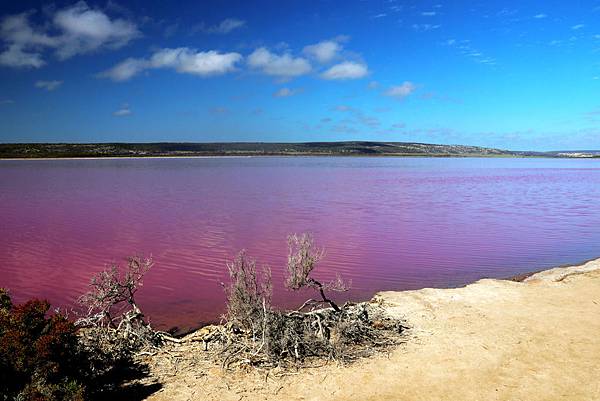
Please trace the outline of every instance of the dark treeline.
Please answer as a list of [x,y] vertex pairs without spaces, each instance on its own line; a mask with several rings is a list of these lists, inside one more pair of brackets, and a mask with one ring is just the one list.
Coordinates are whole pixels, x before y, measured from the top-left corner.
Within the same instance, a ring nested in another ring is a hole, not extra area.
[[480,156],[537,156],[554,157],[567,155],[557,152],[520,152],[473,146],[393,142],[346,141],[342,142],[273,143],[250,142],[208,143],[117,143],[38,143],[0,144],[0,158],[57,158],[80,157],[117,157],[188,156],[234,156],[281,155],[287,156],[302,155],[376,156],[446,156],[457,157]]

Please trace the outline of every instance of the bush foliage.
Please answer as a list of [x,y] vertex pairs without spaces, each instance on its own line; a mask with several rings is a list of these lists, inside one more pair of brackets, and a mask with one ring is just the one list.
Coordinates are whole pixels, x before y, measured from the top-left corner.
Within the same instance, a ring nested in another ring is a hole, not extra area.
[[34,299],[20,305],[13,305],[9,293],[0,288],[0,401],[11,400],[33,400],[40,401],[97,399],[103,394],[114,392],[123,379],[122,374],[126,371],[133,372],[145,368],[133,362],[135,352],[154,341],[158,335],[143,318],[143,314],[136,305],[134,295],[142,283],[142,278],[152,265],[152,260],[138,257],[128,258],[127,268],[121,269],[114,265],[92,277],[89,291],[79,300],[88,313],[73,323],[60,313],[49,314],[50,304],[46,301]]
[[7,291],[0,288],[0,361],[0,393],[5,400],[13,399],[24,400],[83,400],[85,396],[85,372],[86,358],[79,349],[75,325],[59,314],[48,316],[50,306],[48,302],[34,299],[20,305],[13,305]]

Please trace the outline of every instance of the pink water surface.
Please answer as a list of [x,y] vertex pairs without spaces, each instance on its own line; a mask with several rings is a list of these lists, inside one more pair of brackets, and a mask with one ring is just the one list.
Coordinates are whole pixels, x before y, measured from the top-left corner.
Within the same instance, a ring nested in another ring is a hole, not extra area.
[[[271,158],[227,158],[0,161],[0,286],[9,288],[17,302],[33,297],[46,297],[56,306],[69,306],[85,290],[91,275],[113,260],[119,262],[132,253],[152,255],[156,264],[147,277],[138,298],[154,324],[162,328],[189,327],[218,318],[225,308],[221,282],[226,279],[225,262],[243,247],[262,264],[270,264],[276,284],[282,281],[288,233],[310,231],[327,254],[316,274],[324,281],[339,273],[353,282],[353,289],[342,298],[366,299],[378,291],[462,285],[483,277],[503,277],[600,256],[600,160],[389,158]],[[275,302],[286,307],[301,303],[305,295],[292,296],[288,291],[275,289]]]

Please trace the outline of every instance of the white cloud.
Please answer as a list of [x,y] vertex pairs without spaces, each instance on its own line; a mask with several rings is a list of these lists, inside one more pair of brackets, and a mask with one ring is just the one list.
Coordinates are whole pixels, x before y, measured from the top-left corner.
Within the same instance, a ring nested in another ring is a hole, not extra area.
[[402,99],[412,94],[416,89],[416,85],[410,81],[406,81],[400,85],[391,87],[385,93],[386,96],[394,97],[400,99]]
[[315,44],[304,47],[303,52],[308,56],[315,59],[321,63],[326,63],[332,61],[339,53],[343,48],[337,41],[333,40],[326,40]]
[[291,89],[286,87],[282,87],[284,88],[281,88],[275,92],[273,94],[274,97],[290,97],[295,95],[299,93],[301,90],[295,89]]
[[141,35],[135,24],[123,19],[111,19],[102,11],[90,8],[83,0],[71,6],[58,10],[51,16],[51,20],[46,22],[40,27],[32,26],[29,20],[30,13],[25,13],[4,17],[0,24],[0,34],[7,48],[0,55],[0,64],[12,67],[27,67],[38,68],[44,65],[43,53],[48,49],[53,49],[57,57],[62,60],[69,58],[78,54],[84,54],[103,49],[116,49],[124,46]]
[[51,46],[56,46],[58,42],[44,33],[30,26],[28,19],[30,14],[28,13],[24,13],[8,16],[3,18],[0,24],[0,35],[8,48],[0,54],[0,64],[11,67],[39,68],[46,64],[42,58],[41,48]]
[[241,60],[242,56],[237,53],[222,53],[213,50],[204,52],[200,52],[184,47],[185,48],[168,49],[163,49],[154,53],[150,60],[150,64],[152,68],[171,68],[181,73],[186,73],[203,76],[220,75],[235,70],[235,64]]
[[217,25],[207,27],[203,24],[198,27],[198,29],[204,32],[208,33],[225,34],[229,33],[234,30],[241,28],[246,25],[245,21],[234,18],[227,18],[221,22]]
[[464,40],[450,39],[443,43],[447,44],[446,45],[454,47],[459,53],[469,58],[473,61],[481,64],[492,65],[496,65],[496,60],[492,58],[487,56],[482,52],[472,46],[470,40],[466,39]]
[[388,15],[385,13],[382,13],[378,14],[371,16],[372,19],[376,19],[385,17]]
[[375,81],[370,81],[368,85],[368,89],[377,89],[379,86],[379,82]]
[[132,114],[132,112],[128,104],[123,104],[119,109],[114,112],[113,111],[113,115],[119,117],[128,116]]
[[20,13],[22,14],[13,15],[4,17],[0,25],[3,39],[8,42],[22,46],[55,46],[59,43],[57,38],[51,37],[37,28],[30,26],[29,21],[30,13]]
[[572,30],[577,30],[581,29],[585,27],[585,24],[578,24],[571,27]]
[[543,13],[541,13],[534,15],[533,18],[538,19],[543,19],[547,18],[547,15]]
[[121,19],[111,19],[101,11],[92,9],[83,0],[74,5],[59,11],[55,14],[53,20],[55,25],[62,30],[63,34],[60,38],[61,43],[57,49],[57,54],[60,59],[66,59],[78,54],[82,54],[92,52],[104,47],[114,49],[120,48],[126,45],[132,40],[141,35],[134,23]]
[[213,50],[201,52],[185,47],[181,48],[166,48],[158,50],[148,59],[144,59],[128,58],[110,69],[99,74],[100,77],[108,78],[114,81],[126,81],[143,71],[149,69],[169,68],[181,73],[203,76],[221,75],[235,70],[235,66],[243,57],[237,53],[222,53]]
[[289,78],[307,74],[312,70],[311,64],[305,59],[301,57],[294,57],[287,53],[280,55],[275,54],[263,47],[257,49],[247,57],[247,62],[250,67],[257,69],[268,75]]
[[437,13],[434,11],[425,11],[427,12],[422,12],[421,15],[424,16],[435,16]]
[[23,67],[24,68],[39,68],[46,64],[42,58],[42,55],[38,52],[32,52],[24,51],[22,46],[15,44],[11,44],[4,52],[0,53],[0,65],[17,68]]
[[354,62],[348,61],[343,62],[333,66],[321,74],[322,78],[330,80],[336,80],[357,79],[365,77],[369,72],[367,67],[365,64]]
[[134,76],[141,72],[149,66],[148,61],[142,59],[128,58],[110,69],[103,72],[98,75],[101,77],[109,78],[115,81],[125,81],[130,79]]
[[63,83],[63,81],[55,80],[49,81],[45,81],[41,80],[36,82],[35,85],[36,88],[44,89],[48,91],[53,91],[59,88]]
[[413,24],[412,27],[414,30],[419,31],[429,31],[437,29],[441,27],[441,25],[439,24]]

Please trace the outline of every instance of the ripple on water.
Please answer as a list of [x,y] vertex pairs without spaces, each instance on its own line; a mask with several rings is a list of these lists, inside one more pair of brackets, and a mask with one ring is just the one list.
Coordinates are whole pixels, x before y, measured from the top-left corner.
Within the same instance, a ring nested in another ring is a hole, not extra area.
[[[596,257],[600,255],[600,160],[498,159],[379,158],[229,158],[225,159],[179,159],[0,161],[0,285],[10,288],[18,302],[34,296],[46,297],[56,305],[70,305],[85,288],[92,274],[111,262],[124,263],[124,258],[133,254],[153,255],[157,265],[148,275],[139,298],[154,322],[160,326],[187,326],[218,318],[223,311],[224,298],[221,283],[227,276],[225,263],[243,248],[261,264],[270,265],[275,283],[283,282],[287,233],[310,231],[326,250],[326,257],[316,273],[322,281],[334,280],[336,272],[353,282],[353,290],[339,299],[370,297],[376,291],[462,285],[482,277],[502,277]],[[303,296],[276,289],[274,297],[278,304],[295,305]]]

